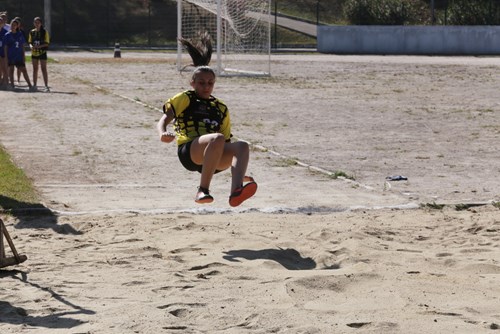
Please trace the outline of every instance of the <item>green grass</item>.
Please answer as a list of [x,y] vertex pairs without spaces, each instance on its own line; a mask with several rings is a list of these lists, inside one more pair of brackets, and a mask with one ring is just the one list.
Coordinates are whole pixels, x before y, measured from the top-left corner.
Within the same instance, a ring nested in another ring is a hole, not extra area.
[[25,175],[24,171],[16,166],[12,161],[9,155],[1,145],[0,148],[0,208],[5,210],[31,207],[39,203],[39,197],[30,179]]
[[423,208],[433,209],[437,210],[441,210],[446,206],[443,204],[438,204],[434,202],[433,203],[429,203],[421,204],[420,206]]
[[345,172],[341,171],[338,170],[331,174],[330,173],[330,178],[335,179],[339,179],[337,178],[342,177],[346,179],[355,180],[355,176],[354,175],[350,175]]
[[279,13],[297,17],[308,20],[312,22],[319,20],[321,24],[345,24],[346,22],[344,16],[343,7],[347,0],[331,0],[327,1],[309,0],[280,0],[276,1],[273,1],[271,10],[274,12],[277,4],[277,9]]
[[487,205],[485,204],[459,204],[455,205],[455,211],[461,211],[468,210],[474,207],[477,207]]
[[316,45],[316,38],[305,35],[285,28],[279,27],[278,26],[276,30],[274,24],[271,32],[272,46],[277,45],[278,47],[287,46],[297,46],[312,45]]
[[[27,62],[31,62],[32,58],[31,59],[31,55],[27,55],[26,54],[25,59],[26,64]],[[55,59],[48,57],[47,62],[48,63],[56,63],[57,61]]]
[[289,167],[298,165],[298,163],[296,159],[292,158],[281,158],[276,162],[276,166],[279,167]]

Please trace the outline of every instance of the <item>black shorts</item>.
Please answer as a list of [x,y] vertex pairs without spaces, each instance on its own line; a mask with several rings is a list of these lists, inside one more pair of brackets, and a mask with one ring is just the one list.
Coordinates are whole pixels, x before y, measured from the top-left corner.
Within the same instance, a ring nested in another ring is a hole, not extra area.
[[32,59],[45,60],[47,60],[47,53],[43,53],[43,54],[36,56],[32,55]]
[[16,66],[14,67],[19,68],[26,67],[24,61],[20,60],[21,61],[8,61],[8,66]]
[[[178,156],[181,163],[187,170],[192,171],[196,171],[200,173],[202,172],[202,165],[199,165],[193,162],[190,156],[190,150],[192,142],[192,141],[185,143],[178,146]],[[221,172],[221,170],[216,170],[215,173],[217,173]]]
[[197,171],[201,173],[202,167],[202,165],[198,165],[193,162],[190,156],[190,149],[192,142],[192,141],[185,143],[178,146],[178,156],[181,163],[187,170],[192,171]]

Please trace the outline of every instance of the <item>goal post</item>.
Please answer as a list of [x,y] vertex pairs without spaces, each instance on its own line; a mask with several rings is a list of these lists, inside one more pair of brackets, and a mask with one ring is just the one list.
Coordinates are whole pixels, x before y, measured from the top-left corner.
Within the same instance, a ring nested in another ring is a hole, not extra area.
[[[201,33],[208,32],[212,38],[214,48],[210,65],[218,75],[227,76],[233,75],[270,76],[271,32],[271,0],[177,0],[177,13],[178,19],[177,32],[178,38],[195,39]],[[177,57],[177,67],[180,72],[191,64],[192,60],[182,45],[178,42]]]

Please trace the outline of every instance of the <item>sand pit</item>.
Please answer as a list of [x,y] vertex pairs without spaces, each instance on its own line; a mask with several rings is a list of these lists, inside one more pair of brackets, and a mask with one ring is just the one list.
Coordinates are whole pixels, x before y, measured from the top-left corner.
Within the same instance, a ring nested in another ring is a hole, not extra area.
[[[222,173],[213,178],[213,205],[197,206],[193,200],[199,175],[187,173],[178,162],[174,145],[160,144],[154,128],[164,99],[187,87],[188,75],[175,71],[175,54],[122,53],[122,59],[113,59],[111,54],[51,52],[60,62],[49,66],[52,93],[0,92],[5,111],[0,122],[0,142],[33,180],[49,213],[2,215],[20,253],[28,255],[26,263],[0,270],[3,294],[0,303],[0,331],[8,333],[330,333],[487,333],[500,326],[498,278],[500,274],[500,210],[494,204],[500,200],[500,104],[496,96],[500,88],[500,58],[335,56],[329,55],[273,55],[271,78],[219,77],[214,94],[229,104],[235,136],[253,144],[249,173],[260,183],[257,195],[236,210],[228,207],[229,173]],[[388,182],[385,177],[403,175],[408,180]],[[354,179],[330,177],[336,171]]]

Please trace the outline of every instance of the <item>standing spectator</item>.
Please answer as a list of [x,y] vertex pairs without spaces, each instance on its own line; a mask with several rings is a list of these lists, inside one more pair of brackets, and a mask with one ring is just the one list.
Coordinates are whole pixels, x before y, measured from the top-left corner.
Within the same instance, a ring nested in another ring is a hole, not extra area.
[[[19,30],[23,35],[25,40],[27,41],[27,36],[24,29],[22,21],[23,20],[19,17],[15,17],[14,20],[17,20],[15,21],[19,22]],[[17,80],[18,84],[20,84],[21,72],[21,71],[18,67],[17,70]],[[24,57],[23,62],[26,63],[25,56],[24,54]]]
[[19,22],[15,19],[11,21],[11,29],[5,36],[5,44],[6,52],[8,60],[8,65],[9,77],[12,87],[15,87],[14,82],[14,67],[19,68],[22,74],[23,74],[24,78],[28,84],[30,91],[34,91],[34,87],[31,84],[26,68],[24,58],[25,60],[25,53],[24,46],[27,42],[23,34],[19,30]]
[[0,16],[0,89],[7,89],[8,85],[8,80],[7,61],[4,44],[5,36],[7,32],[4,28],[5,24],[5,22],[2,16]]
[[0,12],[0,16],[3,20],[4,21],[4,25],[3,29],[7,31],[6,32],[10,31],[10,25],[8,19],[8,12],[4,11],[6,12]]
[[30,31],[28,37],[28,41],[31,47],[32,53],[33,77],[33,85],[36,89],[37,86],[38,70],[40,64],[46,91],[50,91],[48,85],[47,60],[47,51],[50,41],[50,37],[48,32],[44,28],[40,17],[34,17],[34,26],[35,28]]

